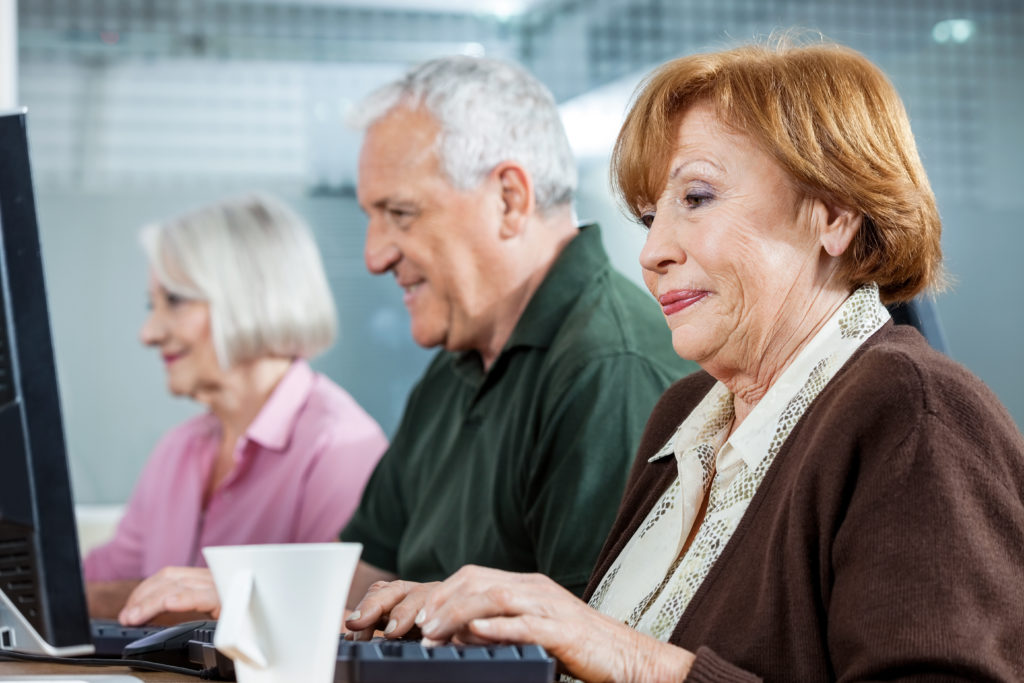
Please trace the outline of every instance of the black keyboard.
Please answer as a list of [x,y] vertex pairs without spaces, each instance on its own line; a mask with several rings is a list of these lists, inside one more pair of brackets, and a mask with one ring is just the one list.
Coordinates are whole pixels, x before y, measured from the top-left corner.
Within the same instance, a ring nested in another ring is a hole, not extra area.
[[[551,683],[555,675],[555,661],[542,647],[534,645],[450,645],[425,647],[418,641],[389,640],[379,638],[363,642],[339,641],[334,683]],[[157,661],[197,670],[203,669],[211,679],[235,680],[233,662],[213,647],[216,622],[205,621],[183,624],[173,627],[137,627],[150,632],[131,645],[123,646],[123,655],[129,665],[131,659]],[[119,635],[117,629],[122,628],[127,636],[132,628],[117,627],[104,634],[108,638]]]
[[[379,639],[363,642],[340,641],[334,679],[336,683],[551,683],[555,675],[555,661],[538,645],[452,645],[425,647],[417,642]],[[212,646],[214,629],[196,629],[189,645],[189,658],[198,667],[216,672],[222,680],[235,680],[232,662]]]
[[156,626],[142,626],[126,627],[113,620],[102,620],[94,619],[90,621],[92,643],[95,648],[94,656],[104,658],[119,658],[127,645],[139,639],[159,631],[164,627]]
[[376,639],[365,642],[340,642],[334,681],[338,683],[552,683],[555,673],[555,661],[538,645],[449,645],[426,647],[415,641],[392,641]]

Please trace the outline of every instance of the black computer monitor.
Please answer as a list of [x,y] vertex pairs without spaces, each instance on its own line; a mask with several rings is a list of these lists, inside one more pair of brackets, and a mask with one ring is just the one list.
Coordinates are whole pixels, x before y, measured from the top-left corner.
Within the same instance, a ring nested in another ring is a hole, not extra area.
[[60,656],[74,656],[93,653],[80,561],[49,320],[27,145],[25,110],[0,114],[0,648]]

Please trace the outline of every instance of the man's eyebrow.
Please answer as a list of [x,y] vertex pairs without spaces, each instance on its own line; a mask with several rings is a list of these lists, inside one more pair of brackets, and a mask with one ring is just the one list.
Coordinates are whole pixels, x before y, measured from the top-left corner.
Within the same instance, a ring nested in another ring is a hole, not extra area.
[[390,197],[383,197],[372,202],[370,206],[377,209],[394,208],[418,208],[419,204],[413,200]]

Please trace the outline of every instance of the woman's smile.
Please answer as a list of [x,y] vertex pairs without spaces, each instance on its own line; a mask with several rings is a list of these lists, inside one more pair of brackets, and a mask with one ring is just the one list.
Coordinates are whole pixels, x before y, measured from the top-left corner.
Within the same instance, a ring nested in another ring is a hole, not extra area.
[[710,292],[703,290],[681,289],[683,290],[673,290],[659,296],[658,299],[662,307],[663,313],[667,317],[685,309],[709,296]]

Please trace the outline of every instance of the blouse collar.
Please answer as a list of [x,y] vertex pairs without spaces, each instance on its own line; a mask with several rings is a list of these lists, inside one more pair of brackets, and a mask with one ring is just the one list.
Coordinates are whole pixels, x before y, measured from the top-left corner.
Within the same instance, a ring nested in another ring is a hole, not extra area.
[[769,389],[747,417],[723,445],[724,436],[733,417],[733,394],[719,381],[668,441],[648,462],[653,462],[671,454],[678,458],[682,451],[701,441],[709,442],[718,452],[717,469],[723,472],[742,460],[753,471],[769,450],[776,428],[801,390],[809,381],[827,382],[842,366],[830,364],[830,359],[841,358],[843,362],[870,336],[891,318],[880,300],[877,285],[870,283],[856,289],[799,353],[789,366]]

